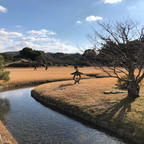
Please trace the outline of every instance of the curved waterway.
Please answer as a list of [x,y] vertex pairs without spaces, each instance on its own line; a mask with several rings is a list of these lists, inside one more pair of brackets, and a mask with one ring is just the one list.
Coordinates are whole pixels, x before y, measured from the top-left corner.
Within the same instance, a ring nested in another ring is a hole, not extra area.
[[20,144],[126,144],[119,139],[118,139],[112,136],[110,136],[100,131],[85,125],[64,115],[44,106],[31,97],[31,92],[32,88],[23,88],[25,89],[21,89],[4,92],[0,93],[0,118],[4,123],[5,125],[15,138],[18,142]]

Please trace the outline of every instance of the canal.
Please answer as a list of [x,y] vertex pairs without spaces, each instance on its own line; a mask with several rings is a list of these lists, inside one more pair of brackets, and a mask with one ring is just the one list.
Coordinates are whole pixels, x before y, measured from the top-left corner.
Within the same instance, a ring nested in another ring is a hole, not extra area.
[[92,128],[66,116],[51,109],[44,106],[31,97],[31,92],[32,88],[25,88],[23,89],[13,90],[0,93],[0,118],[3,122],[4,124],[18,142],[20,144],[125,144],[125,142],[124,142],[119,139],[109,135],[96,129]]

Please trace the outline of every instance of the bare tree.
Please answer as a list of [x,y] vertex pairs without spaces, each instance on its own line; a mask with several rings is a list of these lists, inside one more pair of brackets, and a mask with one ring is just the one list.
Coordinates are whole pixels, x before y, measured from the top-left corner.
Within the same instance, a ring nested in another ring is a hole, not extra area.
[[[110,24],[112,23],[98,23],[101,28],[102,28],[103,32],[99,32],[94,29],[94,37],[92,40],[94,48],[98,54],[97,59],[98,60],[100,64],[99,65],[101,69],[109,75],[109,76],[114,77],[120,80],[122,79],[128,82],[128,96],[134,98],[138,97],[139,95],[140,88],[139,84],[142,80],[144,77],[144,68],[143,70],[144,62],[144,40],[143,29],[138,28],[135,23],[134,23],[130,21],[125,21],[127,22],[117,22]],[[127,76],[127,79],[123,79],[121,75],[122,73]]]

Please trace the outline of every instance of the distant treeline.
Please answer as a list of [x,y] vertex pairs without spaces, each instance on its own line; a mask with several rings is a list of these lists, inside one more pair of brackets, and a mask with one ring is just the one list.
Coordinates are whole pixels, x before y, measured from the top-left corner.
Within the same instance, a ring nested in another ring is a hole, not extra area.
[[76,53],[72,54],[60,53],[46,53],[43,51],[38,50],[34,50],[31,48],[26,47],[21,50],[22,51],[16,52],[9,52],[1,53],[0,55],[2,55],[4,57],[5,61],[7,67],[31,67],[35,65],[38,66],[46,66],[44,65],[53,66],[66,66],[70,65],[85,66],[90,66],[92,65],[95,58],[96,54],[94,50],[87,50],[82,54]]

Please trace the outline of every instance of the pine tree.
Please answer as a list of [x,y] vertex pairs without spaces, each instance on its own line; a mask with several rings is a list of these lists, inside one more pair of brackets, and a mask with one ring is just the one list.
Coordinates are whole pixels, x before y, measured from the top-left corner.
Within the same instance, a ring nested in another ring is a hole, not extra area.
[[9,72],[4,70],[4,60],[3,56],[0,55],[0,80],[7,81],[10,79],[9,76]]

